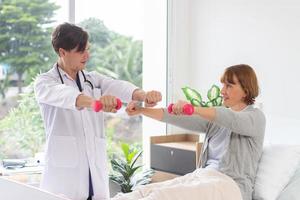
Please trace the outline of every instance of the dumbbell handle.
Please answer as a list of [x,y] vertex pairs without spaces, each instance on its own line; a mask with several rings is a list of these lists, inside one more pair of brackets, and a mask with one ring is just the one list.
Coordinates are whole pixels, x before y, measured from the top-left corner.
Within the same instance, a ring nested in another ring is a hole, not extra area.
[[[103,104],[98,100],[97,100],[92,103],[92,107],[93,111],[98,112],[102,110],[103,106]],[[117,98],[117,106],[115,107],[118,111],[122,106],[122,103],[120,99]]]
[[[193,108],[192,104],[185,104],[183,107],[183,113],[186,115],[192,115],[194,112],[194,106]],[[171,103],[168,107],[168,112],[171,113],[173,112],[173,105],[175,104]]]

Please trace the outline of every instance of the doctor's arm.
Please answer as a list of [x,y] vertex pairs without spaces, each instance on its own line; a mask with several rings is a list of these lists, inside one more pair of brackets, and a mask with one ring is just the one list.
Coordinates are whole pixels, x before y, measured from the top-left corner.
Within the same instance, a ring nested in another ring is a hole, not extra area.
[[161,101],[162,97],[160,92],[154,90],[146,92],[133,84],[127,81],[121,80],[116,80],[106,76],[98,73],[99,72],[91,72],[91,76],[92,76],[96,87],[101,88],[102,92],[103,95],[107,94],[115,96],[119,98],[124,102],[130,103],[132,100],[137,101],[145,102],[146,107],[150,107],[155,106],[157,102]]
[[77,97],[82,93],[70,86],[68,86],[64,84],[59,83],[56,79],[50,76],[43,74],[36,79],[34,86],[35,96],[37,100],[38,103],[45,104],[57,107],[68,109],[77,110],[76,105],[76,101]]
[[81,94],[77,96],[76,101],[76,107],[82,108],[86,107],[90,108],[88,107],[92,107],[91,106],[95,100],[91,97],[87,96],[83,94]]
[[[81,108],[88,108],[92,107],[93,103],[96,100],[91,97],[83,94],[75,88],[64,84],[59,83],[55,78],[45,75],[40,75],[36,80],[34,85],[35,95],[38,102],[39,103],[45,104],[66,109],[77,110]],[[115,107],[117,104],[116,97],[109,95],[101,96],[100,100],[103,105],[103,111],[108,112],[116,112]]]
[[135,89],[132,95],[132,100],[134,101],[138,101],[145,102],[145,106],[148,107],[154,107],[159,102],[162,100],[162,97],[160,92],[154,90],[146,92],[144,90],[140,89]]

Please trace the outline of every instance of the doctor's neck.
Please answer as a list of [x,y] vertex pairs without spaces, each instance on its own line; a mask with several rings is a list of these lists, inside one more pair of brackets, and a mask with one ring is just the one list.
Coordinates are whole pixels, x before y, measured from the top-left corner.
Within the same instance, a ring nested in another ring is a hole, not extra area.
[[63,70],[74,80],[76,80],[76,75],[78,72],[78,70],[74,69],[72,66],[68,66],[63,60],[59,58],[57,62],[59,67]]

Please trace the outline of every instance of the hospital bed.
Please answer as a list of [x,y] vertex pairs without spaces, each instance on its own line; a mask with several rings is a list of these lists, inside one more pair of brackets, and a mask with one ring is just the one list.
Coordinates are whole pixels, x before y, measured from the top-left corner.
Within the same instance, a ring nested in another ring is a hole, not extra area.
[[[260,162],[255,184],[253,200],[298,200],[300,196],[300,145],[266,145],[264,148],[264,152]],[[69,199],[59,196],[53,194],[34,187],[12,181],[5,178],[0,178],[0,193],[1,199],[12,200],[69,200]],[[176,193],[170,193],[169,196],[171,197]]]

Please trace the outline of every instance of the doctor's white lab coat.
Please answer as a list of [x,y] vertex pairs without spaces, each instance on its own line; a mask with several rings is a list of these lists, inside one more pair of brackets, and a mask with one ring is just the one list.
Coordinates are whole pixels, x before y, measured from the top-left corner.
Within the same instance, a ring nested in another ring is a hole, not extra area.
[[[41,188],[56,194],[63,195],[73,200],[86,200],[89,192],[89,168],[91,173],[94,195],[93,199],[100,200],[109,199],[109,186],[106,156],[106,144],[103,123],[103,112],[96,113],[90,109],[82,109],[76,108],[75,104],[77,96],[81,93],[78,88],[76,82],[61,69],[59,68],[64,84],[62,84],[57,71],[56,64],[51,70],[41,75],[36,79],[35,86],[35,92],[36,98],[39,104],[45,128],[46,136],[45,163],[46,163],[41,182]],[[118,80],[114,80],[98,73],[94,72],[84,72],[86,77],[93,85],[94,89],[85,81],[81,72],[79,72],[80,81],[83,88],[82,93],[98,99],[103,95],[113,95],[128,103],[132,98],[132,93],[137,87],[129,82]]]

